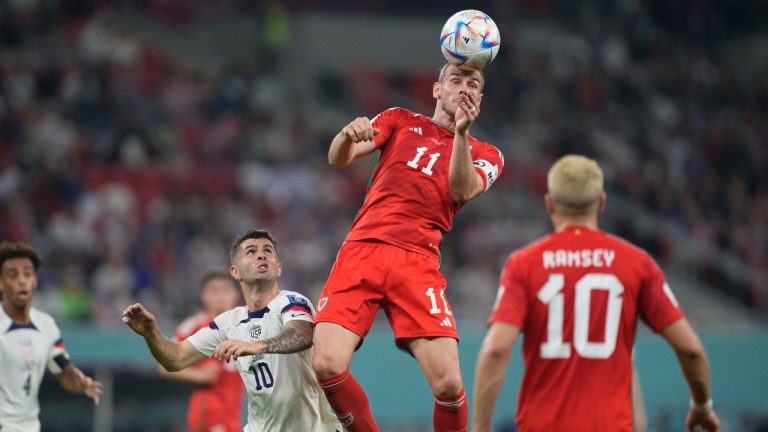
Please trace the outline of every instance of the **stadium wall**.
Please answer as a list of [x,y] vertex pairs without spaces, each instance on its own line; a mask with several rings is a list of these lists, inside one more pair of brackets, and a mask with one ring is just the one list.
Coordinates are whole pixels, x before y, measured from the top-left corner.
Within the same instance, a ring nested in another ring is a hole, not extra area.
[[[86,421],[116,423],[127,402],[138,405],[142,392],[155,401],[143,408],[136,406],[130,410],[140,410],[146,423],[159,424],[174,419],[183,419],[188,388],[157,378],[156,366],[142,340],[127,329],[63,328],[65,342],[75,363],[114,381],[110,414],[94,415],[92,420],[85,412]],[[432,414],[432,398],[418,365],[409,355],[396,349],[390,330],[383,328],[372,332],[353,360],[352,371],[367,390],[374,414],[383,425],[393,425],[390,430],[416,425],[428,427]],[[734,333],[705,332],[702,337],[710,359],[715,402],[719,413],[726,424],[739,425],[749,416],[765,416],[768,411],[768,375],[764,372],[768,361],[768,331],[749,331]],[[643,331],[638,336],[636,346],[636,362],[641,379],[649,419],[655,430],[676,430],[675,425],[681,425],[687,411],[688,393],[673,352],[661,338]],[[506,383],[498,403],[496,420],[499,425],[510,423],[514,417],[518,389],[523,366],[518,343],[508,374]],[[460,359],[466,385],[470,396],[476,357],[485,331],[481,328],[466,328],[461,331]],[[67,419],[47,411],[44,401],[42,420],[61,422]],[[77,417],[79,409],[67,409],[73,422]],[[143,379],[148,381],[135,390],[124,387],[136,384]],[[129,396],[120,392],[131,392],[136,396]],[[51,382],[47,388],[59,387]],[[109,430],[122,430],[117,426]]]

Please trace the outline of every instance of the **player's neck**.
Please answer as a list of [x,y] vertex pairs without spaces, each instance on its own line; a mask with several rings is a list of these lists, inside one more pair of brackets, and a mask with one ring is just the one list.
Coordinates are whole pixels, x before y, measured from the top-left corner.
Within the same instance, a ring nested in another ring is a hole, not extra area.
[[30,306],[28,305],[20,309],[15,307],[8,302],[4,300],[2,303],[2,307],[4,311],[14,323],[21,324],[26,324],[30,323]]
[[570,228],[584,228],[595,231],[599,230],[596,217],[568,218],[555,215],[552,218],[555,232],[562,232]]
[[455,119],[451,116],[444,112],[439,110],[436,110],[431,120],[436,124],[451,131],[455,131]]
[[[243,292],[249,311],[257,311],[265,308],[279,293],[279,289],[276,282],[268,287],[252,287],[244,289]],[[264,289],[258,289],[260,288],[266,288]]]

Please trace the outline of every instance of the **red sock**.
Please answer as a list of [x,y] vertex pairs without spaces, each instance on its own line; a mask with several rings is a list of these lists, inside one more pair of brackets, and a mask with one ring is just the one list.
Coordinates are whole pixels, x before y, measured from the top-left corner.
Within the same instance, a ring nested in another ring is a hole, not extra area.
[[466,432],[468,423],[468,407],[466,401],[464,388],[456,396],[443,398],[435,396],[433,422],[434,432]]
[[367,397],[363,389],[355,379],[349,372],[347,369],[339,375],[325,379],[317,379],[330,404],[344,428],[350,432],[379,432],[379,429],[371,413]]

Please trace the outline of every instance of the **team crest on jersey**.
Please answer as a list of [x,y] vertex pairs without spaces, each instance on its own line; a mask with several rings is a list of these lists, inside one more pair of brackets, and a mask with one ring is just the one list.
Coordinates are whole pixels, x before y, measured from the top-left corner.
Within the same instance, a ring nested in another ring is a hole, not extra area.
[[317,308],[318,311],[322,311],[327,303],[328,301],[328,297],[324,297],[320,299],[318,303]]
[[262,334],[262,327],[258,325],[250,329],[250,334],[251,342],[255,341],[260,339]]

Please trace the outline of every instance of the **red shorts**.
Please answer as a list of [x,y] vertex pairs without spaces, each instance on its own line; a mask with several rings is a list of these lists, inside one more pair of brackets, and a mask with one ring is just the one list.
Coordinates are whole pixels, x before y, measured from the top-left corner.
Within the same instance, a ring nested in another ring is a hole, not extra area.
[[454,318],[445,295],[446,281],[439,271],[439,261],[431,257],[382,242],[352,241],[344,243],[318,301],[315,322],[330,322],[338,324],[364,338],[368,332],[380,307],[385,311],[399,347],[405,349],[402,339],[424,337],[450,337],[458,340]]
[[188,427],[190,432],[241,432],[243,428],[240,412],[233,416],[233,407],[222,406],[222,401],[214,398],[209,392],[201,391],[195,391],[191,397],[188,409],[187,420]]

